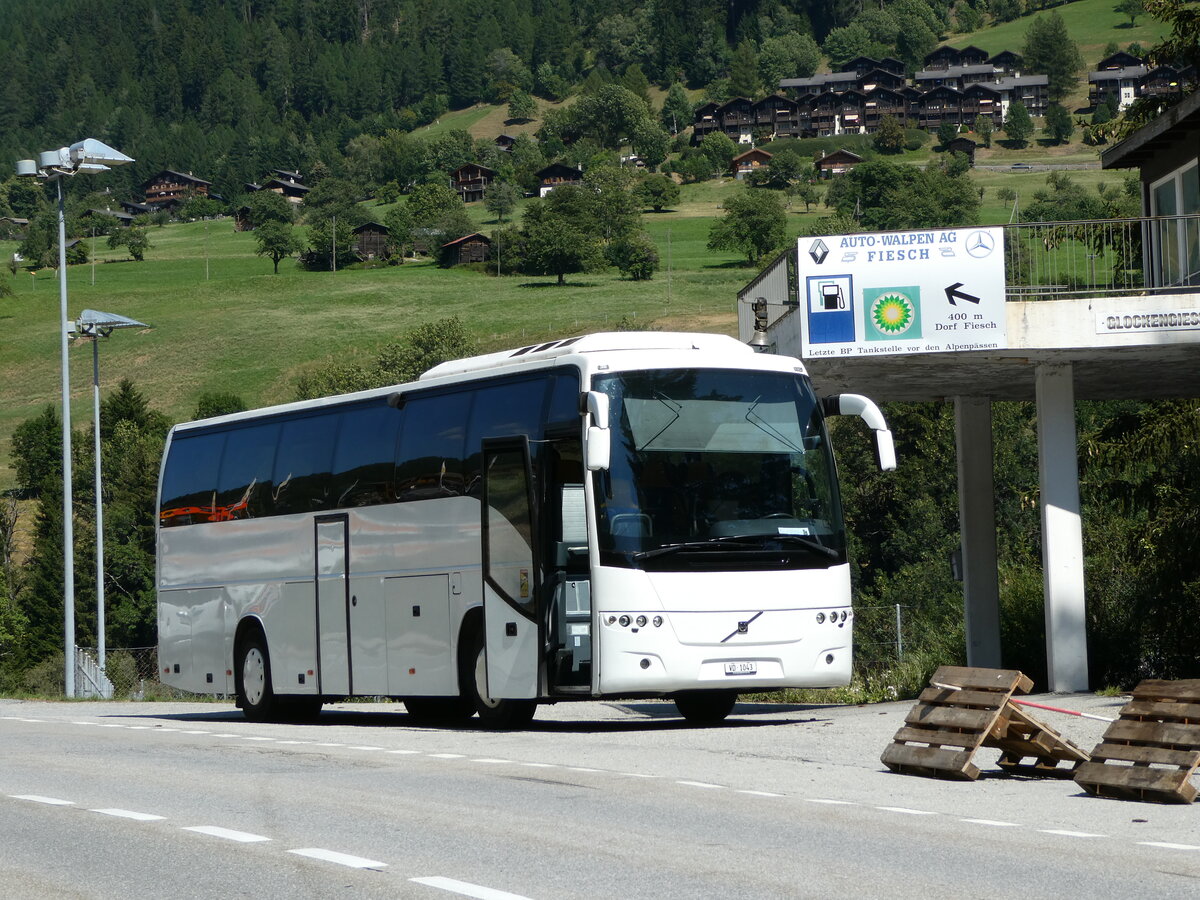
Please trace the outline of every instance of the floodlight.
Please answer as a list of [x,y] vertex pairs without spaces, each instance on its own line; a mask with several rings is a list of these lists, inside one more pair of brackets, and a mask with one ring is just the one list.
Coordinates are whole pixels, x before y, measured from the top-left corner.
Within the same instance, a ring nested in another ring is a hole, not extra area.
[[70,160],[77,164],[81,171],[100,171],[104,169],[85,169],[84,166],[89,164],[100,165],[105,167],[125,164],[133,162],[132,158],[114,149],[98,140],[89,138],[71,145],[68,152]]
[[36,160],[30,159],[16,161],[16,174],[20,177],[35,177],[39,174]]
[[85,309],[80,315],[76,322],[76,333],[84,335],[93,334],[100,332],[106,334],[113,329],[131,327],[149,327],[144,323],[122,315],[88,309]]
[[57,168],[69,168],[71,164],[69,152],[66,147],[58,150],[45,151],[38,154],[38,167],[43,170]]

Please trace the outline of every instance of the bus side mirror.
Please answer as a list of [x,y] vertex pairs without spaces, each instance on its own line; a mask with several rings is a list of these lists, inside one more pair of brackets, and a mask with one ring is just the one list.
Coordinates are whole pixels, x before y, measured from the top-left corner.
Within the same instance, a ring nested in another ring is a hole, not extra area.
[[608,470],[610,463],[609,396],[600,392],[592,391],[587,393],[587,410],[591,423],[587,429],[585,447],[585,457],[587,469],[591,471]]
[[876,459],[880,469],[884,471],[894,471],[897,464],[893,436],[879,407],[867,397],[856,394],[844,394],[822,399],[822,407],[826,416],[839,415],[858,415],[874,431]]

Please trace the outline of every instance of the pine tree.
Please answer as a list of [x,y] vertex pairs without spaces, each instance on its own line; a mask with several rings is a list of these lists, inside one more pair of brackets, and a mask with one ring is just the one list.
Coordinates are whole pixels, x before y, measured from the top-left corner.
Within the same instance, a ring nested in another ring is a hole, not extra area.
[[1018,100],[1012,102],[1009,107],[1007,116],[1004,123],[1004,129],[1007,137],[1018,147],[1024,147],[1033,132],[1033,123],[1028,111],[1022,102]]
[[761,84],[758,72],[757,57],[753,47],[749,41],[743,41],[736,49],[730,64],[729,77],[729,93],[735,97],[743,97],[753,100],[758,98],[761,92]]
[[1049,79],[1049,94],[1051,99],[1061,101],[1072,91],[1078,80],[1078,74],[1083,66],[1083,61],[1077,46],[1070,38],[1061,15],[1055,9],[1034,18],[1026,30],[1023,52],[1025,68],[1031,72],[1047,75]]

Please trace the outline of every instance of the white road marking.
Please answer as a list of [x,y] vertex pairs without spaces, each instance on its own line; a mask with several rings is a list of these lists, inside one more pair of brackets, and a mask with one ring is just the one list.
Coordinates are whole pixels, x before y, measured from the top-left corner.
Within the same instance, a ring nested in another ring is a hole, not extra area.
[[856,803],[849,801],[833,799],[815,798],[802,798],[805,802],[830,805],[857,805]]
[[[181,733],[192,735],[203,735],[212,734],[211,732],[204,730],[185,730]],[[225,735],[231,737],[235,735]],[[213,735],[216,736],[223,736],[221,735]]]
[[296,745],[309,744],[314,742],[309,741],[299,740],[282,740],[277,742],[283,745]]
[[150,730],[154,728],[154,726],[140,725],[132,725],[126,726],[132,730]]
[[376,746],[358,745],[353,745],[348,747],[348,749],[363,751],[379,751],[384,748]]
[[738,790],[737,793],[755,796],[768,797],[776,798],[785,796],[784,794],[769,792],[754,790]]
[[523,762],[519,764],[526,767],[543,768],[555,768],[559,767],[559,765],[540,762]]
[[165,819],[164,816],[137,812],[128,810],[113,808],[105,809],[94,809],[90,811],[106,815],[130,819],[138,821],[156,821]]
[[1064,830],[1052,829],[1044,829],[1040,832],[1055,835],[1079,838],[1101,838],[1106,836],[1101,834]]
[[287,852],[294,854],[360,869],[376,869],[386,867],[387,863],[364,858],[320,848],[289,849]]
[[[212,736],[218,738],[231,738],[238,737],[238,735],[231,733],[213,733]],[[209,732],[182,732],[184,733],[201,734],[205,734]]]
[[1191,845],[1167,842],[1157,842],[1143,841],[1137,843],[1140,845],[1166,849],[1181,850],[1187,850],[1191,851],[1200,850],[1200,846]]
[[404,755],[419,755],[422,751],[407,749],[396,749],[394,750],[385,751],[391,754]]
[[712,789],[721,789],[725,786],[717,784],[685,780],[680,780],[675,782],[681,785]]
[[965,818],[960,820],[965,823],[976,824],[987,826],[1002,827],[1021,827],[1016,823],[984,819],[979,819]]
[[508,759],[494,758],[478,758],[470,760],[476,763],[499,764],[509,764],[512,762]]
[[937,815],[937,813],[930,811],[919,810],[901,807],[877,806],[876,809],[884,811],[888,811],[911,815]]
[[439,876],[413,878],[409,879],[412,883],[417,883],[481,900],[530,900],[525,896]]
[[110,723],[95,723],[96,727],[111,728],[124,728],[125,726],[120,724]]
[[74,801],[60,799],[38,795],[9,795],[15,799],[19,799],[51,805],[64,806],[74,805]]
[[636,773],[617,773],[625,777],[641,778],[646,779],[651,779],[658,778],[659,776],[650,774]]
[[323,747],[338,747],[345,746],[344,744],[333,742],[322,742],[318,743],[315,743],[314,746]]
[[193,826],[180,829],[243,843],[264,842],[272,840],[264,836],[222,828],[217,826]]
[[429,754],[430,758],[441,759],[460,759],[465,758],[465,754],[445,753],[436,753],[432,754]]
[[273,742],[277,739],[271,737],[261,736],[245,736],[244,739],[248,741],[263,742]]
[[595,773],[600,772],[603,770],[586,767],[582,767],[570,766],[565,768],[567,768],[571,771],[590,773]]

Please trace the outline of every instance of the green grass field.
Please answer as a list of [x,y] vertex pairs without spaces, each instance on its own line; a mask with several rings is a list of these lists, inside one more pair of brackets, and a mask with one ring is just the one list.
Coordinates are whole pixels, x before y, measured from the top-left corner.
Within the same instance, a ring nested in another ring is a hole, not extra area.
[[[672,210],[642,216],[659,249],[662,267],[651,281],[632,282],[614,272],[569,276],[567,286],[557,288],[553,278],[497,277],[468,269],[444,270],[427,261],[380,268],[348,268],[335,273],[301,271],[293,260],[284,260],[276,277],[269,260],[254,256],[253,233],[234,233],[231,220],[170,225],[149,230],[153,245],[142,264],[124,260],[98,239],[95,265],[71,266],[68,272],[70,314],[89,308],[122,314],[152,324],[151,330],[121,330],[101,345],[102,390],[109,392],[122,377],[130,377],[162,412],[177,420],[189,418],[201,393],[217,391],[238,393],[252,406],[293,400],[297,377],[312,367],[359,357],[366,358],[416,325],[453,315],[463,318],[484,351],[613,327],[623,318],[655,328],[735,333],[736,292],[756,274],[735,254],[707,250],[708,233],[727,195],[742,188],[730,178],[684,186],[680,203]],[[0,490],[13,486],[8,449],[14,427],[59,398],[58,279],[53,269],[32,276],[23,270],[12,281],[15,295],[0,302],[0,460]],[[1007,223],[1011,209],[995,198],[997,188],[1012,186],[1026,202],[1045,180],[1039,173],[975,171],[971,176],[984,189],[983,222]],[[81,341],[71,348],[73,420],[90,422],[91,345]],[[798,203],[788,215],[788,230],[796,235],[830,213],[820,204],[806,214]],[[1085,185],[1120,182],[1121,174],[1088,169],[1071,175]],[[481,203],[472,205],[470,212],[485,232],[496,227]]]

